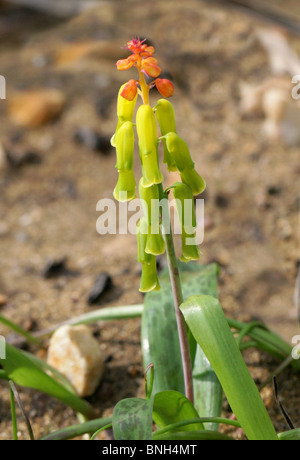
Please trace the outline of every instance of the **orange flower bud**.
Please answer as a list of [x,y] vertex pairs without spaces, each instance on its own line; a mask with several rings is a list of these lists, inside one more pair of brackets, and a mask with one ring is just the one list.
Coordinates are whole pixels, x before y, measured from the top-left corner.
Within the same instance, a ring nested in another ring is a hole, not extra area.
[[137,85],[135,80],[131,79],[125,85],[121,93],[121,96],[129,101],[133,101],[135,98],[137,94]]
[[155,81],[156,87],[160,94],[164,97],[168,98],[174,95],[174,87],[173,83],[169,80],[167,79],[163,79],[157,78]]
[[158,65],[158,63],[156,59],[152,57],[147,57],[149,58],[144,59],[142,65],[143,70],[145,71],[147,75],[154,78],[158,77],[161,73],[161,69]]
[[122,59],[117,61],[116,65],[118,70],[126,70],[130,69],[133,65],[133,60],[129,58],[125,58],[127,59]]
[[155,48],[152,46],[143,45],[141,55],[143,57],[149,57],[153,55],[155,51]]

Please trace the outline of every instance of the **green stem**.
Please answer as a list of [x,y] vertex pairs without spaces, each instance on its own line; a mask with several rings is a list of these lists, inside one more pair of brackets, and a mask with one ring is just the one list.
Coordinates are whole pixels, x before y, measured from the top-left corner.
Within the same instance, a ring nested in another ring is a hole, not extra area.
[[[166,250],[169,273],[171,283],[178,330],[181,351],[185,388],[185,396],[193,403],[194,401],[193,388],[192,365],[188,335],[188,329],[182,313],[181,312],[179,306],[184,302],[182,291],[180,276],[175,250],[173,236],[171,228],[170,218],[167,229],[165,224],[167,223],[163,222],[166,245]],[[163,190],[162,184],[160,184],[160,199],[167,197]]]
[[9,385],[10,397],[11,414],[12,418],[13,439],[14,440],[18,440],[17,425],[17,420],[15,404],[14,395],[11,385]]

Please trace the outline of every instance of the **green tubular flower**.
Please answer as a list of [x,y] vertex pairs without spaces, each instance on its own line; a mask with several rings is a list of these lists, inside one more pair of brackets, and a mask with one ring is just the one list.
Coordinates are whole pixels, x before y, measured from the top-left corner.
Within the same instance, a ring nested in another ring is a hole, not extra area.
[[121,201],[128,201],[136,198],[135,190],[136,188],[136,182],[134,177],[133,166],[134,144],[134,131],[132,122],[126,121],[121,126],[116,134],[116,151],[117,159],[116,168],[118,169],[119,175],[118,181],[113,193],[116,200]]
[[146,187],[156,184],[160,184],[163,180],[163,176],[159,168],[157,147],[158,143],[157,134],[156,118],[152,109],[147,103],[139,107],[136,118],[136,124],[139,141],[139,147],[143,173],[143,185]]
[[128,101],[128,100],[121,96],[121,94],[123,90],[126,85],[126,83],[121,86],[121,87],[118,94],[117,107],[117,113],[118,121],[115,133],[114,134],[111,139],[111,145],[116,148],[116,135],[119,129],[122,125],[124,122],[128,121],[132,122],[135,108],[137,99],[137,94],[136,96],[132,101]]
[[[157,103],[155,107],[156,115],[160,128],[162,137],[171,132],[177,133],[176,127],[175,112],[173,106],[168,100],[164,99],[160,99]],[[167,164],[169,171],[177,171],[177,166],[175,161],[170,154],[167,147],[166,143],[166,139],[163,139],[164,151],[164,163]]]
[[142,201],[142,205],[144,214],[148,227],[148,235],[146,247],[145,249],[146,253],[151,254],[155,256],[163,254],[165,251],[165,242],[161,234],[160,227],[159,197],[159,188],[156,184],[146,188],[143,184],[143,179],[141,179],[139,185],[139,191],[140,197]]
[[140,292],[149,292],[155,290],[160,290],[160,287],[157,272],[156,260],[155,256],[154,256],[145,252],[148,236],[148,226],[145,218],[143,217],[137,225],[137,236],[138,256],[137,260],[142,264],[142,272],[140,284]]
[[206,184],[202,177],[200,176],[194,168],[194,162],[193,162],[190,154],[189,149],[185,141],[175,133],[168,133],[164,137],[166,141],[167,148],[170,154],[174,160],[180,173],[182,181],[192,189],[193,195],[197,195],[203,192],[206,186]]
[[195,240],[196,217],[195,212],[193,194],[189,186],[180,182],[175,182],[172,187],[176,205],[178,215],[182,231],[181,235],[182,245],[182,254],[180,260],[184,262],[187,262],[191,260],[198,260],[200,257],[200,253]]

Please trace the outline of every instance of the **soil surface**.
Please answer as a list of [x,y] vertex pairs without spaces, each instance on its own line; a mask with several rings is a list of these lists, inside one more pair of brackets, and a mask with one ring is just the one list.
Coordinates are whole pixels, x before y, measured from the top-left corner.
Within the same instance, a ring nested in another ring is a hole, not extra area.
[[[197,168],[208,184],[205,194],[205,237],[201,246],[202,263],[217,261],[221,267],[219,286],[220,300],[227,315],[240,320],[261,320],[290,343],[299,332],[294,297],[295,282],[299,266],[299,146],[287,147],[281,142],[270,141],[262,135],[263,117],[243,117],[239,110],[239,82],[258,84],[271,75],[268,56],[256,38],[257,27],[271,27],[239,12],[227,11],[198,0],[129,2],[113,0],[71,19],[62,19],[18,7],[2,8],[0,12],[0,33],[1,73],[7,81],[7,99],[0,101],[0,143],[11,161],[0,170],[0,314],[31,331],[38,331],[70,318],[100,307],[141,303],[143,298],[139,291],[140,268],[136,260],[136,244],[134,235],[99,235],[96,230],[97,202],[103,198],[110,198],[117,179],[114,151],[107,145],[116,125],[116,95],[121,84],[135,74],[116,71],[115,62],[126,55],[123,45],[133,36],[146,37],[155,45],[157,57],[166,75],[173,79],[176,89],[172,102],[175,108],[178,132],[188,143]],[[140,347],[140,319],[96,325],[92,326],[106,360],[105,374],[95,394],[88,399],[98,411],[99,417],[111,415],[114,406],[121,398],[144,395],[143,368]],[[16,125],[9,103],[15,92],[33,90],[57,89],[67,99],[57,118],[38,127]],[[78,421],[73,411],[47,396],[30,390],[19,388],[21,398],[30,418],[36,438]],[[279,395],[296,427],[300,426],[300,395],[299,376],[289,368],[278,377]],[[257,350],[245,353],[245,358],[257,383],[261,384],[272,375],[279,363]],[[0,383],[0,440],[12,439],[7,383]],[[113,286],[96,305],[89,305],[87,300],[97,276],[104,271],[112,277]],[[272,388],[269,384],[261,392],[278,432],[286,430],[287,426],[274,399]],[[64,259],[64,269],[47,278],[45,271],[51,262]],[[25,425],[19,415],[20,439],[27,439]],[[294,50],[300,50],[300,38],[288,37]],[[9,330],[0,325],[0,333],[9,340],[15,339]],[[45,359],[47,347],[44,350],[29,349]],[[226,430],[236,438],[244,438],[238,430]],[[230,415],[228,406],[224,402],[224,415]],[[292,9],[299,2],[289,1]],[[153,104],[158,96],[153,90]],[[137,178],[141,173],[136,163]],[[96,146],[93,134],[98,134]]]

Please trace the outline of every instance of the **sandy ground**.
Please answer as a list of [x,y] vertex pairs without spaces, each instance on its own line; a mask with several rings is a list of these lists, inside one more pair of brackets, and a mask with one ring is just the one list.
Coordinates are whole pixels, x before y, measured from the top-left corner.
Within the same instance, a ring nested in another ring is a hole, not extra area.
[[[107,140],[113,134],[116,122],[116,94],[121,83],[134,74],[117,72],[114,62],[125,54],[121,47],[134,35],[148,38],[154,43],[161,66],[173,79],[176,89],[173,99],[179,134],[187,140],[198,169],[208,184],[205,194],[205,238],[201,247],[203,264],[215,260],[221,265],[219,297],[227,315],[243,320],[261,320],[290,342],[299,331],[293,297],[299,262],[299,146],[288,147],[279,141],[270,141],[262,135],[263,118],[259,116],[243,117],[239,110],[239,83],[259,84],[271,75],[268,56],[255,37],[255,30],[263,25],[238,13],[229,13],[201,2],[191,0],[135,3],[116,1],[66,22],[17,9],[2,12],[0,19],[1,74],[6,75],[8,100],[0,102],[0,143],[15,156],[34,150],[40,160],[39,164],[6,166],[0,172],[0,294],[8,299],[0,309],[0,313],[30,330],[40,330],[97,307],[87,305],[88,295],[98,274],[104,270],[112,276],[114,287],[103,299],[101,306],[141,303],[143,298],[139,291],[139,267],[136,261],[135,237],[130,235],[98,235],[96,231],[96,204],[100,198],[111,198],[117,177],[114,150],[97,152],[74,141],[74,134],[83,126],[94,129]],[[107,361],[103,382],[90,400],[99,411],[99,416],[108,415],[118,399],[143,393],[143,373],[140,348],[140,321],[132,320],[93,327]],[[8,112],[10,99],[16,90],[56,88],[66,97],[66,104],[57,119],[38,128],[24,128],[15,124]],[[21,389],[21,396],[27,408],[37,437],[77,421],[71,410],[43,395]],[[288,369],[278,380],[282,398],[296,426],[300,424],[299,401],[299,377]],[[255,351],[246,355],[252,371],[261,383],[279,364]],[[11,439],[8,391],[5,384],[1,384],[0,411],[0,439]],[[45,279],[43,272],[48,261],[67,257],[68,272],[52,279]],[[278,430],[285,430],[285,424],[274,401],[271,388],[267,387],[263,394]],[[291,46],[300,51],[300,39],[290,37]],[[6,336],[10,333],[1,325],[0,333]],[[26,431],[20,422],[21,436],[26,437]],[[39,349],[39,356],[45,356],[45,351]],[[153,103],[158,94],[153,92]]]

